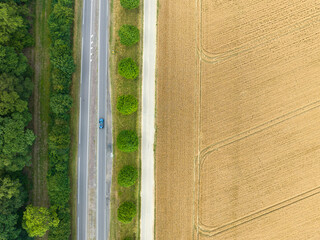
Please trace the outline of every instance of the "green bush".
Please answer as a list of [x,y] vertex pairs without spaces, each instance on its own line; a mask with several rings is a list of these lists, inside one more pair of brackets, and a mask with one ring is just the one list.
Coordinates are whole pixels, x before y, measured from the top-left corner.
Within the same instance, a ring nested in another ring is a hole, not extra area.
[[120,132],[117,138],[117,145],[118,149],[124,152],[133,152],[137,150],[138,148],[139,140],[138,142],[138,137],[135,131],[127,130],[125,130]]
[[138,7],[139,7],[140,1],[138,0],[120,0],[120,3],[123,8],[130,9],[134,9]]
[[139,73],[139,68],[138,66],[133,59],[129,58],[125,58],[120,61],[118,67],[118,73],[122,76],[127,79],[135,79],[138,77]]
[[130,237],[126,237],[126,238],[123,239],[125,240],[132,240],[134,239]]
[[118,32],[118,37],[119,35],[121,44],[128,46],[130,46],[136,43],[140,40],[140,35],[139,30],[137,27],[130,25],[123,25]]
[[122,95],[124,96],[119,96],[117,102],[117,109],[120,113],[124,115],[128,115],[133,113],[137,111],[138,107],[138,101],[134,96],[130,95]]
[[50,99],[50,103],[51,111],[55,114],[63,114],[68,113],[72,105],[72,99],[70,95],[66,94],[54,94],[56,95],[52,95]]
[[118,220],[123,223],[130,223],[132,220],[136,215],[136,206],[133,202],[127,201],[123,203],[122,203],[118,209]]
[[131,166],[124,166],[120,171],[118,177],[118,184],[121,186],[125,187],[129,187],[135,184],[136,181],[138,177],[138,173],[137,169]]

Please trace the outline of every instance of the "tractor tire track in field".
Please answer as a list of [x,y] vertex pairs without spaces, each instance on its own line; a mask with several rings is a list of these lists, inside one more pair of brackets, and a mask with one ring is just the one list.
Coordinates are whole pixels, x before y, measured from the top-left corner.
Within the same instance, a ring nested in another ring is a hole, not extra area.
[[[299,32],[304,29],[308,29],[308,27],[312,27],[315,23],[320,21],[320,14],[318,13],[309,16],[297,22],[292,23],[291,25],[287,25],[271,32],[268,32],[268,34],[263,34],[253,38],[251,41],[245,42],[238,47],[219,53],[214,53],[207,50],[203,47],[203,41],[202,43],[203,37],[202,12],[201,7],[202,9],[202,1],[204,0],[199,0],[198,9],[199,7],[198,20],[199,21],[198,28],[198,34],[197,39],[199,39],[198,44],[198,51],[200,55],[202,60],[211,63],[215,63],[225,61],[231,58],[244,53],[252,51],[258,47],[274,41],[281,38],[293,33]],[[265,38],[272,33],[277,36],[270,39]],[[250,44],[252,47],[245,46]],[[283,32],[279,34],[275,34],[278,32]],[[292,29],[291,32],[287,30]],[[293,7],[297,9],[297,6]],[[319,6],[320,9],[320,3]]]
[[320,193],[320,186],[319,186],[315,188],[283,201],[253,213],[236,220],[223,225],[216,228],[211,227],[204,224],[200,223],[199,229],[201,234],[206,235],[211,237],[222,233],[238,226],[249,222],[284,208],[304,200],[314,196]]
[[208,146],[200,151],[200,164],[202,165],[203,161],[213,152],[221,148],[229,145],[246,138],[256,134],[269,128],[277,125],[281,123],[313,110],[320,107],[320,100],[319,100],[312,103],[281,116],[273,119],[253,128],[247,130],[241,133],[235,135],[223,140]]
[[[201,169],[205,160],[212,152],[258,133],[276,125],[320,107],[320,100],[311,103],[288,113],[275,118],[257,126],[210,145],[200,150],[201,132],[201,84],[202,80],[201,71],[201,63],[202,61],[214,64],[219,62],[226,61],[232,57],[252,51],[258,47],[294,33],[312,27],[315,22],[319,22],[320,18],[320,14],[314,14],[302,19],[301,21],[295,22],[290,25],[286,25],[274,31],[255,37],[251,40],[240,45],[240,46],[224,52],[218,53],[214,53],[207,50],[203,47],[202,14],[203,0],[197,0],[197,8],[198,16],[196,41],[197,39],[198,67],[198,75],[199,87],[197,95],[199,100],[195,103],[198,107],[195,124],[198,133],[194,161],[194,230],[193,239],[196,240],[202,235],[213,237],[238,226],[252,221],[274,212],[314,196],[320,193],[320,186],[307,191],[255,212],[218,227],[213,227],[207,226],[200,221],[199,216],[200,197]],[[273,32],[276,37],[268,39],[265,38]],[[250,43],[251,47],[246,47]]]

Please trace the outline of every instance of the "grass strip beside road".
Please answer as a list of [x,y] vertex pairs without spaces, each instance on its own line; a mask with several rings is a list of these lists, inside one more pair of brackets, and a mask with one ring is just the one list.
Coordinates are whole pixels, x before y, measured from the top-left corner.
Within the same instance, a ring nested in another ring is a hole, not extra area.
[[[139,9],[127,10],[121,7],[120,1],[112,1],[111,6],[110,49],[110,70],[112,94],[113,140],[114,146],[113,174],[111,196],[111,216],[110,239],[122,239],[126,237],[131,237],[134,239],[140,239],[140,180],[133,186],[129,188],[120,187],[117,182],[117,177],[120,169],[126,165],[135,166],[139,171],[139,177],[141,168],[140,157],[140,145],[138,151],[131,153],[126,153],[119,151],[116,147],[116,138],[119,132],[123,130],[136,130],[141,141],[141,81],[142,67],[143,11],[142,1]],[[117,32],[123,24],[129,24],[138,27],[140,31],[140,42],[130,47],[121,45]],[[116,99],[119,96],[128,94],[135,96],[139,101],[139,108],[137,112],[128,116],[122,115],[116,110]],[[140,70],[140,76],[135,80],[129,80],[125,79],[119,75],[117,65],[120,60],[127,57],[131,58],[138,63]],[[120,223],[117,219],[117,210],[120,204],[127,200],[136,202],[137,208],[137,215],[131,223],[127,224]]]
[[70,115],[71,115],[70,128],[71,126],[71,138],[70,159],[70,163],[69,167],[70,171],[71,195],[70,201],[71,215],[71,239],[76,240],[77,238],[77,196],[78,192],[77,177],[78,179],[77,170],[78,147],[79,123],[79,103],[81,68],[81,44],[82,24],[81,26],[82,18],[82,14],[83,0],[74,0],[74,13],[73,46],[73,56],[76,67],[75,73],[73,74],[71,90],[71,95],[73,99],[73,104]]
[[[46,1],[42,0],[36,0],[34,3],[35,14],[34,25],[34,29],[35,45],[32,51],[33,53],[32,66],[34,70],[34,81],[33,104],[32,110],[33,118],[33,128],[34,132],[37,137],[33,147],[32,164],[31,168],[32,176],[32,182],[33,186],[31,198],[33,206],[38,206],[49,207],[49,201],[47,183],[48,157],[48,128],[50,121],[49,111],[50,111],[49,103],[50,93],[50,65],[49,54],[50,44],[49,31],[47,23],[49,14],[51,10],[51,0]],[[35,239],[41,239],[43,240],[48,239],[48,233],[44,237]]]

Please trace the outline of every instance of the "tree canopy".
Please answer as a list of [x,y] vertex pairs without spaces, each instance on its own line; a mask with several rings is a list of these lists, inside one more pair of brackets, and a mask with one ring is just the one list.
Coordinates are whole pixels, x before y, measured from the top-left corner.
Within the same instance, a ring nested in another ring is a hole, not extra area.
[[125,115],[129,115],[137,111],[138,107],[138,101],[134,96],[130,95],[122,95],[124,96],[119,96],[117,100],[117,109],[121,114]]
[[63,114],[68,113],[72,105],[72,99],[70,95],[68,94],[54,94],[50,99],[50,105],[51,109],[54,114]]
[[22,207],[27,197],[27,194],[19,180],[8,175],[0,176],[0,240],[13,240],[18,239],[18,237],[21,233],[21,229],[17,226],[19,220],[18,209]]
[[120,43],[124,45],[129,46],[136,44],[140,40],[140,36],[139,29],[136,27],[132,25],[122,25],[118,32],[118,36],[120,37]]
[[129,187],[135,184],[136,181],[138,177],[138,173],[137,169],[132,166],[124,166],[120,171],[118,175],[118,184],[121,186],[125,187]]
[[25,165],[29,164],[31,158],[30,153],[30,149],[35,139],[35,136],[31,130],[25,128],[27,120],[26,117],[18,113],[13,113],[12,117],[8,117],[0,118],[0,169],[4,169],[8,171],[17,171],[22,170]]
[[130,9],[134,9],[138,7],[139,7],[140,1],[141,0],[120,0],[120,3],[123,8]]
[[75,65],[73,59],[70,46],[64,41],[60,39],[59,39],[55,41],[51,50],[51,61],[54,67],[58,69],[68,76],[71,76],[75,69]]
[[125,152],[133,152],[137,150],[139,142],[138,137],[135,131],[128,130],[124,130],[119,133],[117,137],[117,142],[116,144],[119,150]]
[[23,215],[23,228],[27,231],[29,236],[32,237],[42,237],[49,229],[53,227],[57,227],[59,223],[59,220],[55,211],[51,210],[51,211],[48,209],[44,207],[38,207],[30,205],[26,207],[26,210]]
[[11,35],[15,32],[20,28],[23,27],[24,22],[22,17],[18,14],[19,12],[16,5],[14,4],[4,3],[0,3],[0,44],[4,44],[9,42]]
[[28,66],[27,59],[23,54],[17,54],[13,47],[5,46],[0,45],[0,72],[3,73],[11,73],[17,76],[21,76],[26,70]]
[[138,66],[133,59],[129,58],[125,58],[120,61],[118,67],[118,72],[119,74],[127,79],[135,79],[138,77],[139,73],[139,68]]
[[133,202],[129,201],[127,201],[123,203],[119,206],[117,213],[118,213],[118,220],[121,222],[126,224],[131,222],[132,220],[136,215],[136,206]]
[[21,99],[15,88],[15,82],[16,84],[19,80],[15,77],[11,75],[5,73],[0,75],[0,116],[4,116],[17,112],[21,113],[27,110],[28,108],[28,102]]

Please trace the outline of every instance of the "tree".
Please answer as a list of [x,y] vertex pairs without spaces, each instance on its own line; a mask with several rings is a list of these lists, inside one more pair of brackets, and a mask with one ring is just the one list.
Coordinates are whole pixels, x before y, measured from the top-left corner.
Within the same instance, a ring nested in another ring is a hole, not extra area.
[[68,149],[70,145],[70,130],[68,125],[66,124],[54,124],[49,134],[49,145],[51,148],[62,149]]
[[51,38],[54,42],[55,41],[59,39],[64,41],[65,42],[70,42],[71,36],[71,29],[73,22],[73,16],[74,12],[72,6],[72,1],[67,2],[69,1],[66,0],[62,1],[60,0],[55,4],[52,12],[49,17],[49,23],[48,23],[50,31]]
[[68,94],[54,94],[50,99],[50,105],[51,109],[54,114],[63,114],[68,113],[72,105],[72,99],[70,95]]
[[5,116],[10,114],[14,112],[18,112],[21,113],[27,110],[28,106],[28,102],[23,100],[21,100],[19,94],[16,92],[15,87],[15,83],[19,81],[13,76],[5,73],[0,75],[0,116]]
[[137,64],[130,58],[125,58],[120,61],[118,67],[118,72],[119,74],[127,79],[134,79],[138,77],[139,73],[139,68]]
[[1,214],[0,212],[0,240],[13,240],[17,239],[21,231],[22,230],[17,227],[18,218],[19,218],[18,214],[14,213],[10,214]]
[[127,46],[130,46],[140,41],[140,35],[139,30],[137,27],[130,25],[122,25],[118,32],[118,36],[120,37],[120,43]]
[[21,170],[29,163],[31,158],[30,153],[31,147],[35,139],[35,137],[32,131],[28,129],[25,129],[26,121],[30,119],[25,119],[24,115],[17,113],[13,113],[12,117],[0,118],[0,169],[4,169],[8,171],[17,171]]
[[69,93],[70,90],[71,78],[68,74],[66,74],[60,70],[56,68],[54,68],[52,72],[51,78],[52,80],[52,87],[55,92],[60,93]]
[[68,203],[70,196],[70,188],[68,174],[67,170],[64,174],[64,172],[58,172],[52,176],[48,176],[48,190],[50,201],[50,203],[59,206],[64,206]]
[[59,220],[55,211],[51,210],[50,212],[48,208],[42,207],[38,207],[30,205],[28,205],[23,215],[23,228],[27,231],[29,236],[32,237],[40,237],[44,236],[47,231],[52,227],[57,227],[59,223]]
[[124,166],[120,171],[118,177],[118,184],[121,186],[125,187],[129,187],[135,184],[136,181],[138,177],[138,173],[137,169],[131,166]]
[[27,197],[27,192],[23,189],[22,185],[18,179],[13,178],[8,175],[0,176],[0,240],[13,240],[17,239],[21,232],[21,230],[18,225],[19,216],[17,212],[19,208],[21,208],[25,201]]
[[15,51],[13,47],[4,46],[0,45],[0,73],[12,73],[17,76],[24,74],[28,66],[27,59],[22,53],[18,55]]
[[118,220],[121,222],[126,224],[131,222],[132,220],[136,215],[136,206],[133,202],[129,201],[127,201],[123,203],[119,206],[117,213],[118,213]]
[[60,221],[58,226],[56,227],[51,228],[49,234],[48,239],[51,240],[62,240],[69,239],[69,237],[71,234],[71,224],[70,209],[67,207],[61,208],[63,207],[59,207],[57,210],[57,213]]
[[139,7],[140,1],[138,0],[120,0],[120,3],[123,8],[130,9],[134,9],[138,7]]
[[137,150],[139,142],[138,137],[135,131],[127,130],[125,130],[120,132],[117,138],[117,145],[118,149],[124,152],[133,152]]
[[138,107],[138,101],[134,96],[130,95],[122,95],[124,96],[119,96],[117,100],[117,109],[121,114],[125,115],[129,115],[137,111]]
[[[3,213],[4,209],[7,209],[7,207],[2,206],[7,203],[10,199],[17,198],[19,198],[21,185],[19,181],[20,180],[13,180],[8,176],[4,176],[0,178],[0,212]],[[23,202],[24,201],[18,201],[15,205],[10,204],[11,209],[12,208],[18,208],[22,206]]]
[[60,39],[59,39],[55,41],[53,46],[51,50],[51,56],[50,58],[52,63],[54,67],[60,70],[65,74],[69,76],[73,73],[75,69],[75,65],[73,59],[70,46],[64,41]]
[[13,3],[9,4],[5,3],[0,3],[0,44],[3,44],[9,42],[10,38],[14,32],[15,33],[19,28],[23,27],[23,19],[22,17],[18,15],[18,12],[17,5]]

